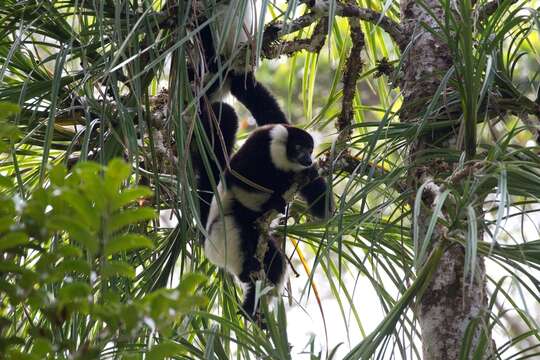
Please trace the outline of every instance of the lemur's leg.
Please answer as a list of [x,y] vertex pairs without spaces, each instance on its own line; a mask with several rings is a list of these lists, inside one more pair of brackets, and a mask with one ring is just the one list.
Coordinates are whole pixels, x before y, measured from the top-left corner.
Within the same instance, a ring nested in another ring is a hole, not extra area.
[[[212,146],[212,152],[215,156],[217,163],[210,155],[209,158],[211,167],[210,172],[204,167],[202,160],[199,166],[199,177],[198,188],[201,200],[200,205],[200,215],[202,224],[206,225],[210,205],[213,195],[212,183],[211,179],[213,179],[216,185],[220,182],[220,172],[224,170],[227,160],[232,154],[234,144],[238,127],[238,119],[234,110],[230,105],[220,102],[212,104],[210,108],[211,114],[207,109],[201,108],[200,117],[206,134]],[[221,140],[221,136],[223,138],[224,146]]]
[[[241,245],[244,260],[241,274],[238,276],[241,282],[246,284],[247,288],[242,307],[243,311],[252,318],[257,319],[258,317],[256,309],[256,291],[254,279],[250,276],[253,272],[257,272],[261,269],[261,265],[256,256],[257,245],[260,240],[260,235],[257,229],[252,225],[246,226],[241,232],[242,243]],[[267,250],[263,260],[263,265],[266,278],[269,282],[278,287],[282,285],[286,269],[286,261],[283,254],[278,248],[274,239],[269,238]]]
[[264,268],[267,279],[275,286],[280,287],[283,282],[286,270],[286,264],[285,256],[280,249],[279,249],[275,239],[271,237],[268,242],[268,246],[267,251],[265,255],[264,262]]
[[254,221],[251,221],[252,217],[249,210],[239,205],[233,209],[236,215],[235,218],[242,219],[246,219],[246,221],[237,223],[240,233],[241,244],[240,245],[243,261],[241,274],[237,274],[240,281],[246,285],[247,287],[242,306],[243,311],[254,319],[256,306],[255,299],[255,282],[251,275],[252,273],[256,273],[262,268],[256,256],[257,245],[260,239],[260,233]]
[[288,124],[286,117],[276,100],[266,87],[256,80],[252,72],[244,73],[235,73],[231,72],[229,75],[230,79],[230,88],[231,92],[250,112],[256,121],[258,126],[276,123],[283,123]]

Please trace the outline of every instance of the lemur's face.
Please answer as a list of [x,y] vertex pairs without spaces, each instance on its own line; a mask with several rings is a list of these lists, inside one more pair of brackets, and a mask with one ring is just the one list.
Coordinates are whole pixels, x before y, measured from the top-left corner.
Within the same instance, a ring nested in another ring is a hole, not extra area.
[[312,161],[311,154],[312,156],[313,147],[309,147],[301,144],[295,144],[293,148],[289,153],[289,157],[292,161],[304,166],[308,167],[312,165]]
[[312,137],[306,132],[302,130],[295,128],[289,128],[289,134],[287,144],[287,156],[289,160],[294,163],[300,164],[301,166],[308,167],[312,165],[312,154],[314,145]]

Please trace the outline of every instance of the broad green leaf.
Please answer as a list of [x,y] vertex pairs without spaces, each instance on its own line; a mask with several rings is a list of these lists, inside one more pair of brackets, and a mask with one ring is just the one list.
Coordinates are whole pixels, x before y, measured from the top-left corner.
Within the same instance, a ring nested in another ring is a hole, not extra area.
[[112,160],[108,163],[107,168],[105,174],[105,186],[108,192],[112,194],[116,193],[120,188],[123,182],[127,179],[131,172],[130,166],[121,159],[116,158]]
[[72,283],[64,284],[59,290],[59,299],[64,302],[70,302],[76,299],[84,298],[88,297],[91,293],[91,288],[87,283],[79,282],[74,282]]
[[57,216],[49,220],[49,226],[53,229],[59,231],[66,231],[73,239],[78,242],[82,245],[89,251],[93,254],[97,252],[99,244],[98,239],[95,235],[88,230],[86,225],[78,221],[75,217],[61,216]]
[[8,189],[12,187],[12,181],[9,177],[5,176],[4,176],[0,174],[0,188],[3,188]]
[[11,103],[4,102],[0,102],[0,119],[6,119],[7,117],[20,111],[20,109],[18,105]]
[[94,231],[98,229],[100,225],[100,215],[97,209],[94,208],[92,203],[85,198],[79,191],[69,189],[61,191],[60,198],[66,202],[74,210],[73,214],[77,219],[81,226],[85,226],[90,231]]
[[151,197],[153,194],[152,190],[146,187],[142,186],[138,186],[134,188],[129,188],[125,189],[116,195],[111,201],[111,207],[113,210],[117,210],[141,198]]
[[113,233],[131,224],[135,224],[140,222],[152,220],[156,217],[156,213],[154,209],[150,208],[136,208],[132,209],[128,209],[121,212],[112,216],[111,217],[108,223],[108,232]]
[[114,276],[118,276],[125,277],[131,279],[135,278],[135,269],[128,263],[121,261],[108,261],[103,265],[102,275],[103,279],[107,279]]
[[23,273],[28,272],[29,270],[10,261],[0,260],[0,272],[4,272]]
[[[0,233],[5,233],[10,232],[14,224],[13,221],[14,216],[12,215],[8,215],[10,216],[1,216],[0,219]],[[0,201],[0,206],[4,206],[4,202]]]
[[52,184],[56,186],[62,186],[64,183],[65,179],[67,175],[67,171],[65,167],[62,165],[56,165],[50,170],[49,175]]
[[54,271],[62,275],[66,275],[69,273],[75,273],[89,275],[92,269],[90,264],[86,260],[80,259],[70,259],[61,261],[54,269]]
[[54,348],[50,341],[45,338],[39,337],[35,339],[31,354],[36,357],[42,359],[44,359],[48,354],[53,352]]
[[57,253],[62,256],[68,258],[75,258],[82,257],[83,254],[79,247],[69,244],[61,244],[56,250]]
[[143,235],[137,234],[126,234],[118,236],[112,239],[105,245],[104,249],[104,253],[106,256],[115,254],[131,250],[143,248],[147,248],[151,249],[154,248],[154,245],[150,239]]
[[18,231],[17,232],[13,232],[8,234],[1,237],[0,238],[0,252],[10,249],[11,249],[20,245],[26,244],[30,241],[28,237],[25,233]]
[[177,289],[184,294],[193,294],[196,288],[207,280],[206,276],[202,274],[198,273],[189,273],[183,277],[179,284]]
[[162,360],[169,357],[174,357],[184,355],[185,351],[184,347],[177,343],[172,342],[168,340],[167,342],[163,342],[154,346],[148,353],[147,359],[152,360]]

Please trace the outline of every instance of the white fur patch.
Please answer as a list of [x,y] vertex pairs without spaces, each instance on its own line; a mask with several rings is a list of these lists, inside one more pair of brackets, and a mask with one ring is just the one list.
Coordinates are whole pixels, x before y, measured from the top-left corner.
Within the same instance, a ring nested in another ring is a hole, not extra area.
[[[230,1],[217,2],[215,12],[216,16],[219,39],[216,45],[221,44],[222,54],[229,59],[233,56],[236,56],[235,52],[243,46],[250,44],[253,40],[257,31],[256,10],[255,0],[230,0]],[[237,26],[239,19],[238,14],[243,14],[242,22],[242,26]],[[242,70],[242,68],[235,67],[235,69]]]
[[275,125],[270,132],[271,143],[270,144],[270,149],[271,159],[274,165],[279,169],[285,171],[300,171],[306,168],[306,167],[300,164],[293,162],[289,161],[287,154],[287,146],[288,132],[287,128],[281,125]]
[[251,210],[256,211],[262,211],[262,205],[267,202],[270,197],[270,194],[257,191],[249,191],[237,186],[232,186],[232,191],[236,200],[237,200],[244,206]]
[[[224,214],[230,211],[232,199],[232,194],[224,189],[224,185],[220,182],[217,187],[217,195],[219,197]],[[207,222],[205,225],[206,230],[209,231],[209,227],[214,221],[220,217],[220,205],[217,200],[215,195],[214,195],[211,202]]]
[[204,244],[204,249],[206,257],[214,264],[238,276],[242,270],[243,258],[241,254],[239,231],[234,220],[233,216],[230,215],[232,202],[234,196],[232,192],[225,189],[221,181],[217,188],[219,197],[223,211],[223,215],[216,197],[213,197],[210,208],[206,229],[208,234]]
[[213,222],[208,236],[205,241],[204,248],[206,257],[214,264],[225,269],[234,275],[239,276],[242,270],[243,260],[240,244],[240,234],[233,217],[234,216],[226,215]]
[[318,14],[323,14],[327,13],[330,7],[329,1],[327,0],[315,0],[315,3],[312,8],[313,11]]

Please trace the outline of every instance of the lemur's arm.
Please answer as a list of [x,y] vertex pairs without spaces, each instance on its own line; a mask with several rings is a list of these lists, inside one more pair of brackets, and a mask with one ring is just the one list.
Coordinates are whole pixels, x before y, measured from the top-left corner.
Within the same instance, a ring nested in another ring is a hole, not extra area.
[[272,195],[268,201],[264,204],[263,209],[264,212],[271,210],[275,210],[279,212],[280,213],[284,213],[286,208],[287,204],[284,198],[280,195]]
[[309,183],[300,189],[300,193],[307,203],[311,214],[319,218],[324,219],[329,218],[334,211],[334,200],[326,182],[323,177],[318,176]]
[[[244,72],[236,70],[228,70],[227,76],[230,80],[230,91],[250,112],[256,121],[258,126],[269,124],[278,123],[288,124],[287,118],[274,97],[266,87],[256,80],[252,72]],[[200,32],[204,55],[209,71],[216,74],[219,70],[219,62],[223,60],[217,56],[214,45],[211,28],[207,24]],[[205,21],[204,17],[201,21]]]
[[233,72],[229,75],[231,80],[230,91],[250,112],[256,121],[258,126],[277,123],[288,124],[286,117],[276,100],[266,87],[256,80],[252,72],[242,73]]

